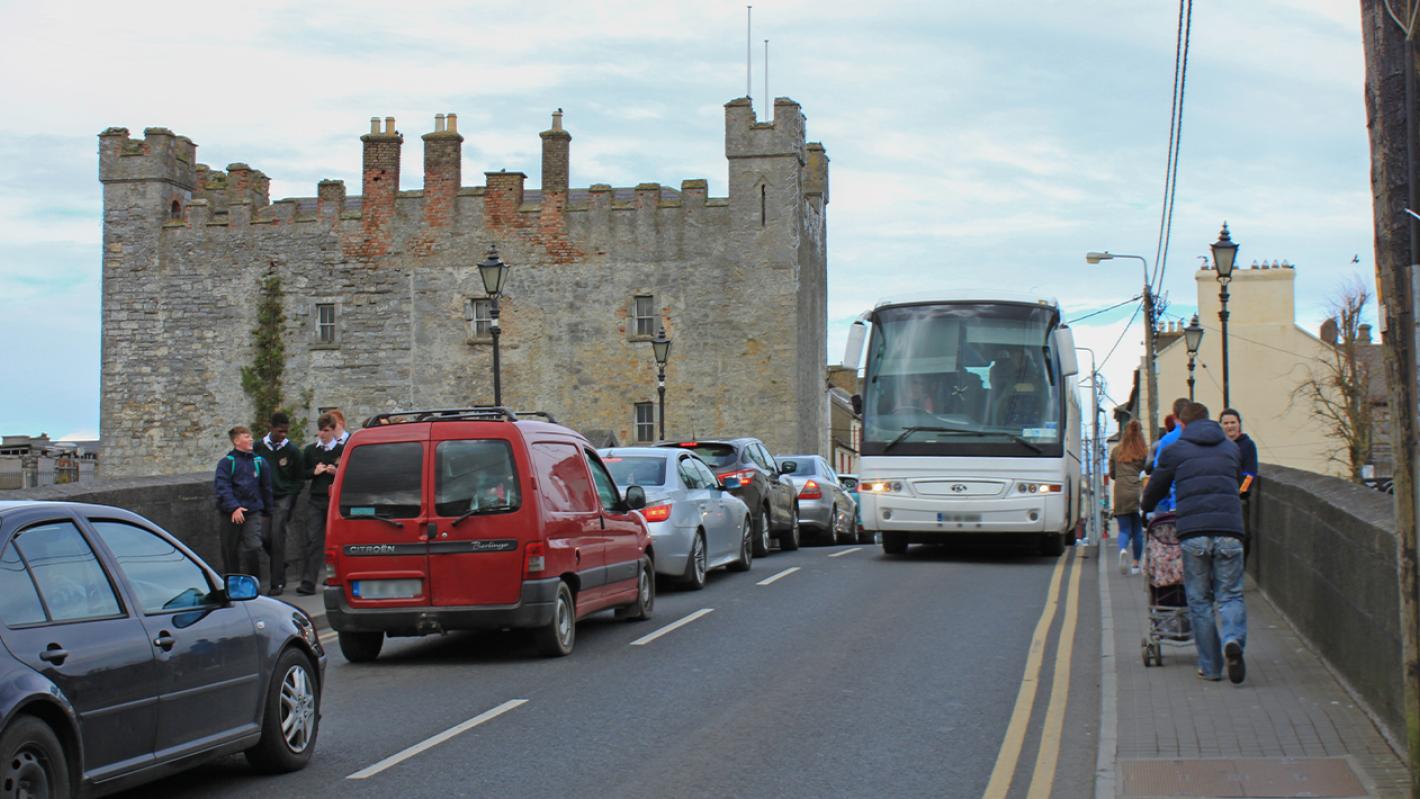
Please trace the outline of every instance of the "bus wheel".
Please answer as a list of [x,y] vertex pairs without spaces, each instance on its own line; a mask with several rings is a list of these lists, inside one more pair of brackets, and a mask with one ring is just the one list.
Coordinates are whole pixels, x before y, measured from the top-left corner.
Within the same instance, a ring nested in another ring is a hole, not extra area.
[[1061,556],[1065,550],[1065,541],[1064,534],[1060,533],[1048,533],[1043,535],[1040,544],[1040,550],[1042,555],[1049,556]]
[[905,533],[885,531],[881,533],[882,539],[882,546],[885,553],[892,555],[900,555],[906,552],[908,545],[907,537]]

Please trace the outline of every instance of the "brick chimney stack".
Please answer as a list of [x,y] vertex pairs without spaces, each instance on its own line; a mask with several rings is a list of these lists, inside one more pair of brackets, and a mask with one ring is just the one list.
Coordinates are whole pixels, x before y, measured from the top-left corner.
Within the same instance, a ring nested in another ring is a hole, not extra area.
[[571,136],[562,126],[563,111],[560,107],[552,116],[552,127],[540,134],[542,141],[542,190],[545,195],[551,192],[566,192],[569,187],[569,155]]
[[394,117],[385,117],[382,131],[379,118],[371,118],[370,132],[361,137],[363,144],[363,201],[362,216],[367,220],[381,222],[392,218],[395,197],[399,187],[400,154],[403,137],[395,128]]
[[432,227],[443,227],[449,225],[453,217],[458,194],[461,184],[461,145],[464,139],[457,129],[457,114],[436,114],[434,131],[423,135],[424,147],[424,211],[426,223]]

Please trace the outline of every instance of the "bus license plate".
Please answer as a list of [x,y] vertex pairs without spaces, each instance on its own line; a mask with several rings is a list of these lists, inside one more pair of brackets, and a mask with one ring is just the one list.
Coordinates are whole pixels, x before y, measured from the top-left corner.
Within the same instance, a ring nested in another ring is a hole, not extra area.
[[937,513],[937,522],[954,522],[958,523],[973,522],[980,522],[982,518],[980,514],[946,513]]

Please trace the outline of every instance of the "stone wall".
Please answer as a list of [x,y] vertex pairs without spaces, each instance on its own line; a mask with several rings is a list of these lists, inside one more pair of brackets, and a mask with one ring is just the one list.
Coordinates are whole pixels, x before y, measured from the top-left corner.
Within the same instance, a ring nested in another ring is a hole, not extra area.
[[1337,478],[1264,463],[1258,493],[1250,502],[1251,547],[1247,567],[1257,584],[1362,700],[1387,730],[1393,741],[1404,741],[1404,717],[1396,537],[1392,497]]
[[[227,450],[226,429],[255,421],[240,382],[241,367],[253,361],[251,337],[260,285],[267,276],[279,276],[287,299],[285,400],[296,418],[312,421],[322,407],[341,407],[353,424],[379,411],[491,403],[491,337],[473,332],[473,301],[485,297],[476,266],[492,243],[510,268],[501,305],[503,402],[516,410],[543,410],[576,429],[611,430],[622,441],[634,440],[634,404],[657,398],[650,337],[636,333],[634,296],[652,295],[656,314],[674,343],[667,371],[667,435],[758,435],[775,451],[825,452],[822,368],[826,358],[826,251],[827,155],[804,140],[805,119],[797,103],[780,97],[772,120],[758,121],[748,100],[734,100],[724,108],[729,197],[709,198],[704,180],[684,180],[679,190],[649,182],[630,188],[567,188],[571,137],[558,115],[543,136],[542,189],[527,189],[522,171],[489,171],[483,186],[461,187],[461,138],[455,115],[440,115],[426,136],[423,190],[400,191],[399,155],[404,139],[391,118],[375,119],[363,137],[362,196],[347,198],[343,183],[323,180],[315,197],[268,202],[266,175],[242,163],[218,171],[196,163],[196,145],[163,129],[148,129],[141,141],[114,127],[100,137],[100,174],[105,196],[101,429],[107,477],[178,473],[204,468]],[[319,341],[317,319],[322,304],[335,309],[335,340]]]

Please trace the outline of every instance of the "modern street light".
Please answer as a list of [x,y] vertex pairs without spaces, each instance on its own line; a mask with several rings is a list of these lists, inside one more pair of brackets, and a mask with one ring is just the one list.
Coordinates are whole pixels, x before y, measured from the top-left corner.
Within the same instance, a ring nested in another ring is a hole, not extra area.
[[493,354],[492,358],[494,389],[494,406],[501,406],[500,346],[499,342],[501,333],[499,318],[500,314],[499,301],[509,268],[507,264],[502,261],[497,252],[496,245],[490,245],[485,259],[477,265],[485,290],[490,300],[490,332],[493,344]]
[[1194,387],[1195,383],[1194,373],[1195,369],[1195,360],[1200,347],[1204,331],[1200,324],[1198,315],[1195,314],[1190,323],[1184,330],[1185,345],[1188,353],[1188,377],[1189,397],[1190,401],[1194,401],[1195,395]]
[[671,340],[666,337],[664,327],[660,326],[656,338],[651,341],[653,355],[658,367],[658,392],[659,406],[658,410],[660,439],[664,441],[666,437],[665,426],[665,368],[669,357],[671,346]]
[[1223,408],[1230,408],[1229,377],[1228,325],[1229,313],[1227,307],[1229,296],[1228,286],[1234,267],[1238,245],[1231,240],[1226,220],[1224,221],[1218,241],[1210,245],[1213,253],[1216,278],[1220,285],[1220,309],[1219,316],[1221,323],[1222,375]]
[[1146,319],[1146,358],[1148,394],[1148,436],[1155,436],[1159,428],[1158,409],[1157,367],[1155,357],[1155,333],[1154,304],[1148,263],[1144,256],[1091,251],[1086,254],[1086,263],[1097,264],[1102,261],[1122,258],[1139,260],[1143,268],[1144,287],[1143,296]]

